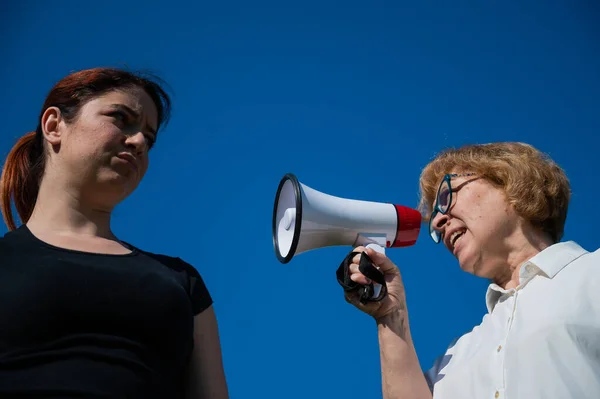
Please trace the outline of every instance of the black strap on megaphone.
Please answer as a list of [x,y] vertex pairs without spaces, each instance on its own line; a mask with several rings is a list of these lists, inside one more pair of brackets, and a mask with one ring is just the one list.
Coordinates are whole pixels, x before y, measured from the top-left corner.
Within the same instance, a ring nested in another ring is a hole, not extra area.
[[369,279],[381,285],[380,294],[376,297],[372,298],[374,291],[374,286],[372,282],[366,285],[359,284],[350,279],[350,274],[349,267],[352,262],[352,258],[360,252],[351,251],[345,258],[336,271],[337,279],[340,284],[347,292],[358,291],[360,302],[364,304],[368,302],[374,302],[381,301],[387,293],[387,287],[383,273],[375,267],[373,262],[366,252],[360,253],[359,271]]

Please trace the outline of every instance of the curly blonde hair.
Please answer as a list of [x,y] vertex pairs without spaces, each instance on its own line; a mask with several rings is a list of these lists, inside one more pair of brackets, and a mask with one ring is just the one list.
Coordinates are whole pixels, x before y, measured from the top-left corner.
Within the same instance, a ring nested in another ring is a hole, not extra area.
[[547,155],[528,144],[516,142],[501,142],[488,144],[468,145],[458,148],[452,148],[442,151],[423,169],[420,179],[420,194],[419,209],[426,221],[430,217],[439,184],[445,174],[474,172],[505,191],[508,201],[514,208],[518,214],[550,236],[555,243],[560,241],[563,235],[571,193],[569,181],[564,171]]

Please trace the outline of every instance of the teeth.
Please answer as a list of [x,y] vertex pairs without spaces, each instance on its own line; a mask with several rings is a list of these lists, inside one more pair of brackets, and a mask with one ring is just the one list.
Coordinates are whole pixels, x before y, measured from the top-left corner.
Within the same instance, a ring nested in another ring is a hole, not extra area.
[[451,235],[450,240],[451,246],[454,247],[457,241],[461,238],[465,231],[463,230],[459,230],[461,231],[456,231]]

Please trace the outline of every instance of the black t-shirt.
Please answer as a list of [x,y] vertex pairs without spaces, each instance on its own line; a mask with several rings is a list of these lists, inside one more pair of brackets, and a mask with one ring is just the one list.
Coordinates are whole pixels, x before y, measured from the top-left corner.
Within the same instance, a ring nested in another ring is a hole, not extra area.
[[193,344],[193,317],[212,305],[212,299],[201,277],[194,267],[177,258],[153,254],[134,248],[132,254],[122,255],[95,254],[57,248],[40,241],[24,225],[0,238],[0,397],[54,397],[181,398],[185,372]]

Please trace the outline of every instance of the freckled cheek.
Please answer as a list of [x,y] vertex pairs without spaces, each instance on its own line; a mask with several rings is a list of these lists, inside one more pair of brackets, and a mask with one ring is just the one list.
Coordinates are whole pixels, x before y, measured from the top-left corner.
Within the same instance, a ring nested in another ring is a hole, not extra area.
[[94,132],[92,139],[97,146],[106,148],[107,149],[113,148],[121,143],[123,135],[121,133],[118,129],[103,129],[98,131]]
[[481,194],[475,193],[464,189],[464,194],[463,192],[459,199],[457,195],[457,208],[460,204],[460,210],[461,219],[465,222],[471,221],[479,223],[481,220],[485,219],[485,215],[482,211],[481,205],[483,200]]

